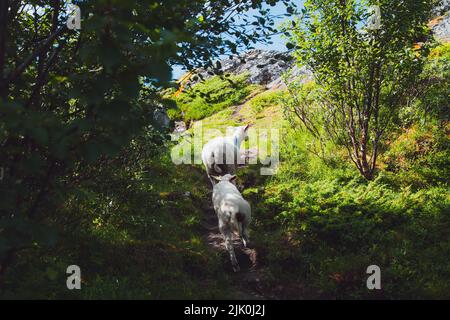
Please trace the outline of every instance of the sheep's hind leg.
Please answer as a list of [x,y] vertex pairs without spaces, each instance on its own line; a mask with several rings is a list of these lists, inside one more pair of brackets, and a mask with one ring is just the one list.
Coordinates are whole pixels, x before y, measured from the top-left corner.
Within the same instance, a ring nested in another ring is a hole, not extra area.
[[245,225],[242,225],[242,241],[245,248],[247,248],[247,247],[249,243],[249,238],[247,229]]
[[238,272],[240,269],[239,265],[236,258],[234,249],[232,241],[232,237],[231,230],[223,225],[219,225],[220,230],[223,236],[224,236],[225,244],[226,248],[229,253],[233,269],[234,272]]
[[216,182],[212,177],[211,174],[210,170],[207,165],[205,165],[207,176],[210,181],[212,185],[213,188]]
[[216,183],[216,182],[210,175],[209,173],[208,176],[208,177],[211,183],[213,188],[214,188],[214,187]]

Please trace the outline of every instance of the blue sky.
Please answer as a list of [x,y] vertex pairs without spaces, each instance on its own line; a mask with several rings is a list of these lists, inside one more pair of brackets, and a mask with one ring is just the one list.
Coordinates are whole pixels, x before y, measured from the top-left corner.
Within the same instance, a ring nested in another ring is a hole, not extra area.
[[[283,39],[281,35],[275,35],[270,38],[274,44],[263,44],[259,43],[255,44],[255,48],[269,50],[285,51],[286,49],[285,43],[285,39]],[[267,6],[263,7],[270,9],[271,14],[276,15],[286,13],[285,7],[283,3],[279,2],[275,7]],[[186,71],[179,66],[174,66],[172,78],[176,79],[180,78]],[[303,4],[304,0],[295,0],[296,5],[300,8]],[[288,17],[275,21],[275,26],[278,26],[284,19],[288,19]],[[253,10],[248,13],[248,15],[257,14],[257,11],[252,12]]]

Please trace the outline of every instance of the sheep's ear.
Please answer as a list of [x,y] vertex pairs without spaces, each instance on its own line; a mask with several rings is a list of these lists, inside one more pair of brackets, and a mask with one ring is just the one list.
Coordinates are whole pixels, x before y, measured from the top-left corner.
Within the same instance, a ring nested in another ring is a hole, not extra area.
[[211,177],[217,181],[221,181],[222,180],[220,176],[215,176],[211,175]]
[[248,124],[244,127],[244,131],[247,131],[248,129],[251,125],[252,124]]
[[236,175],[232,175],[230,179],[228,180],[231,181],[232,181],[236,179]]

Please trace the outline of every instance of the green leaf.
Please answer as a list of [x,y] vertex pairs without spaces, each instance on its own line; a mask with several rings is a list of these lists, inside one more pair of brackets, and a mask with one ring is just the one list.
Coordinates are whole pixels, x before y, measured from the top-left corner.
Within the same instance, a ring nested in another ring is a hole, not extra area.
[[286,46],[288,49],[292,49],[296,46],[295,45],[289,42],[287,44],[286,42]]

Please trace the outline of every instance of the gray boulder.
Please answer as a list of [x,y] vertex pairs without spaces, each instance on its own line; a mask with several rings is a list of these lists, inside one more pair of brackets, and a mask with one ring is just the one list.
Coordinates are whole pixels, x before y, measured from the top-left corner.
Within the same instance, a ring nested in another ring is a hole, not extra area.
[[439,4],[434,8],[432,15],[434,19],[430,21],[430,26],[433,33],[436,38],[441,41],[445,42],[450,41],[450,0],[441,0]]
[[[309,72],[304,68],[299,68],[294,64],[294,60],[289,53],[270,50],[253,49],[233,57],[221,61],[222,70],[224,73],[239,74],[246,72],[249,72],[249,83],[263,85],[269,88],[276,88],[285,86],[282,75],[292,68],[291,76],[295,76],[304,75],[308,76]],[[212,76],[211,70],[199,69],[198,68],[197,73],[202,75],[203,78],[206,79]],[[191,86],[199,81],[199,79],[194,81],[190,81]]]

